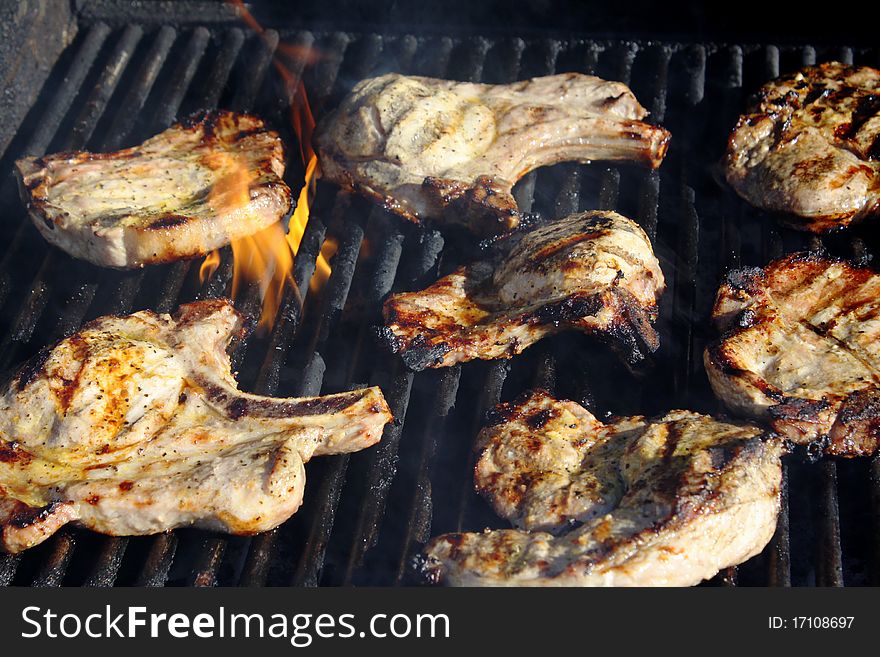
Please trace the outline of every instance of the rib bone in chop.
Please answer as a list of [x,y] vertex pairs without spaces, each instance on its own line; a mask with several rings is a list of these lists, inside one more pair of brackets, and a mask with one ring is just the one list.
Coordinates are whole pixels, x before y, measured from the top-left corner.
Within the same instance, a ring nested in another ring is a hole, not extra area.
[[706,349],[704,360],[709,379],[717,396],[736,412],[769,421],[773,428],[798,444],[827,439],[826,451],[840,455],[869,455],[877,450],[880,433],[880,275],[869,266],[831,259],[822,255],[801,253],[787,256],[762,268],[732,271],[718,291],[713,316],[723,337]]
[[476,359],[510,358],[545,336],[564,330],[578,330],[611,338],[633,362],[657,348],[659,341],[651,323],[657,318],[657,302],[664,289],[664,277],[646,234],[636,223],[616,213],[599,211],[571,215],[527,232],[499,265],[497,258],[462,267],[423,290],[394,295],[384,305],[385,326],[380,332],[393,351],[400,353],[409,368],[441,367]]
[[797,216],[793,227],[821,233],[880,212],[880,71],[867,67],[855,67],[833,62],[811,67],[768,83],[758,93],[752,106],[739,120],[730,138],[726,158],[726,178],[740,195],[756,206]]
[[389,74],[359,82],[336,110],[320,123],[316,139],[323,175],[344,187],[361,192],[412,222],[431,218],[465,225],[479,235],[496,235],[510,230],[518,224],[521,215],[510,191],[518,179],[535,168],[564,161],[636,161],[655,168],[662,162],[671,135],[665,130],[641,121],[648,114],[625,85],[581,74],[568,73],[500,85],[481,84]]
[[284,172],[283,144],[277,133],[267,130],[262,120],[252,116],[223,111],[198,114],[170,128],[135,147],[112,153],[73,152],[20,159],[16,164],[22,197],[35,225],[46,240],[74,256],[105,267],[130,268],[203,255],[236,239],[251,235],[278,221],[289,211],[292,194],[281,178]]
[[494,423],[480,434],[481,451],[474,478],[478,491],[489,499],[498,513],[520,528],[440,535],[426,546],[425,572],[431,579],[454,585],[531,586],[682,586],[695,584],[760,552],[774,534],[780,501],[782,439],[764,436],[757,427],[720,421],[708,416],[677,409],[656,420],[630,416],[605,425],[574,402],[556,400],[544,391],[535,391],[511,404],[502,404],[494,413]]
[[242,332],[242,318],[228,301],[200,301],[181,306],[173,317],[145,311],[126,316],[99,318],[23,366],[4,391],[0,400],[0,519],[3,548],[14,553],[40,543],[68,521],[111,535],[144,535],[190,525],[249,535],[275,527],[300,507],[305,483],[304,465],[312,456],[357,451],[376,443],[391,415],[378,387],[315,398],[277,399],[240,392],[231,373],[226,348],[232,337]]

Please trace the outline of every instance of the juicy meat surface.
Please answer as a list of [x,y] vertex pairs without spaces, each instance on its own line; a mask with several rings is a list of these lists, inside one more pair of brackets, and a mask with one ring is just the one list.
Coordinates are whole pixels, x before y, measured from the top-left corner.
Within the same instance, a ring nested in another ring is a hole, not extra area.
[[282,218],[291,207],[291,192],[281,178],[284,172],[284,150],[279,134],[267,129],[260,118],[226,111],[214,111],[192,116],[137,146],[112,153],[71,152],[19,159],[16,164],[22,198],[37,229],[47,241],[76,257],[101,266],[131,268],[203,255],[236,239],[256,233]]
[[495,425],[483,430],[479,440],[483,447],[475,473],[476,489],[488,498],[500,515],[512,521],[518,528],[440,535],[426,545],[423,567],[428,578],[455,586],[691,586],[759,553],[774,534],[779,508],[783,441],[749,425],[728,423],[692,412],[675,410],[656,420],[630,416],[605,425],[574,402],[558,401],[540,389],[495,410]]
[[275,527],[296,512],[302,500],[305,481],[304,465],[312,456],[357,451],[376,443],[391,415],[378,387],[320,397],[279,399],[240,392],[232,375],[226,348],[232,338],[242,333],[242,318],[228,301],[212,300],[182,305],[173,317],[145,311],[122,317],[101,317],[30,361],[13,377],[0,397],[0,528],[3,548],[14,553],[37,544],[69,521],[110,535],[143,535],[191,525],[247,535]]
[[344,187],[365,194],[406,219],[416,222],[427,219],[463,224],[479,235],[496,235],[515,228],[521,216],[510,190],[519,178],[535,168],[564,161],[636,161],[656,169],[663,160],[670,136],[666,130],[641,121],[648,114],[625,85],[581,74],[567,73],[500,85],[481,84],[389,74],[359,82],[336,110],[319,123],[316,142],[324,176]]
[[712,316],[723,336],[705,350],[704,361],[712,388],[732,411],[768,421],[774,429],[798,444],[822,440],[828,453],[843,455],[868,455],[877,450],[880,431],[880,276],[872,268],[810,253],[798,253],[774,261],[762,269],[748,269],[731,272],[718,291]]
[[739,120],[729,140],[726,158],[726,177],[737,192],[752,204],[765,209],[795,215],[799,218],[792,222],[796,228],[819,232],[839,227],[880,212],[880,71],[867,67],[855,67],[833,62],[810,67],[770,82],[759,91],[753,104]]
[[393,295],[384,304],[385,327],[380,332],[392,350],[399,353],[410,368],[442,367],[475,359],[510,358],[545,336],[564,330],[576,330],[608,337],[633,361],[656,349],[660,341],[652,325],[657,316],[657,302],[664,289],[664,277],[647,235],[635,222],[613,212],[596,211],[570,215],[530,231],[506,254],[460,268],[423,290]]

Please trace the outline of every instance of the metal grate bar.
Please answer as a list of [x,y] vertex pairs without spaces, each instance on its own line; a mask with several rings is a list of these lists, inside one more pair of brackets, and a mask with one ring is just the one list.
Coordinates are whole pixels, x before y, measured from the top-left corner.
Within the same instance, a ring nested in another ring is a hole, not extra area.
[[153,132],[157,132],[171,125],[177,119],[177,113],[207,46],[211,34],[205,27],[198,27],[193,32],[180,59],[180,65],[174,69],[174,73],[165,94],[164,101],[159,107],[157,112],[154,116],[151,124],[154,128]]
[[819,464],[820,488],[821,492],[818,510],[820,517],[820,531],[816,569],[818,585],[839,587],[844,585],[843,575],[839,509],[837,491],[837,465],[831,460],[825,459]]
[[[294,581],[300,584],[316,584],[323,564],[324,552],[334,525],[335,512],[348,466],[349,456],[344,455],[332,458],[317,489],[318,494],[308,539],[294,576]],[[356,256],[363,240],[363,230],[355,221],[342,238],[338,253],[333,262],[333,270],[310,350],[323,348],[333,327],[340,321],[348,298],[352,280],[355,276]],[[382,245],[382,252],[371,276],[367,296],[376,301],[387,293],[399,260],[402,235],[388,234],[376,241]],[[351,44],[352,57],[360,70],[356,72],[357,77],[363,77],[375,66],[382,49],[382,41],[374,36]],[[371,211],[367,230],[375,232],[375,226],[387,223],[387,217],[380,216],[381,212],[375,209]],[[356,345],[350,356],[349,371],[345,378],[350,384],[361,352]],[[324,75],[335,77],[339,75],[342,58],[330,56],[330,61],[336,64],[323,70]],[[348,50],[351,40],[334,34],[331,42],[336,48]],[[413,40],[406,40],[400,52],[405,59],[411,59],[413,52]],[[316,88],[327,91],[333,86],[332,80],[317,80]],[[363,326],[355,344],[361,345],[365,331]]]
[[104,112],[106,107],[118,84],[135,49],[143,34],[143,30],[138,26],[128,26],[124,31],[114,51],[104,68],[101,81],[96,86],[76,120],[62,150],[74,150],[83,147],[90,139],[100,117]]
[[394,417],[403,420],[399,423],[392,423],[384,432],[380,443],[372,454],[368,490],[371,495],[364,500],[357,522],[356,539],[351,548],[345,577],[343,581],[344,585],[350,585],[356,568],[361,564],[366,551],[374,545],[377,540],[379,525],[390,485],[397,472],[396,456],[409,402],[413,379],[413,373],[408,371],[395,377],[393,387],[388,396],[388,402]]
[[267,30],[261,34],[259,51],[253,67],[244,72],[244,78],[230,103],[230,108],[236,111],[247,111],[251,109],[261,84],[265,77],[279,42],[279,34],[273,30]]
[[103,540],[96,559],[96,564],[85,581],[83,586],[106,588],[114,585],[124,558],[129,540],[125,537],[108,537]]
[[[93,90],[76,120],[74,129],[65,141],[67,149],[82,148],[91,134],[122,74],[140,35],[140,29],[132,29],[124,32],[103,70]],[[13,342],[27,343],[43,311],[52,288],[47,279],[52,272],[59,256],[54,249],[49,249],[27,297],[22,305],[24,312],[20,313],[11,336]],[[53,334],[56,339],[70,332],[81,321],[82,315],[94,295],[97,286],[91,284],[78,287],[57,323],[57,327]],[[6,367],[14,352],[13,344],[3,344],[3,355],[0,359]],[[42,146],[47,138],[34,139]],[[84,79],[84,74],[73,76],[77,80]]]
[[43,562],[36,576],[31,583],[33,587],[56,587],[61,585],[74,549],[76,540],[70,532],[64,531],[54,535],[51,546],[52,550],[48,557]]
[[474,494],[473,489],[473,477],[474,457],[470,448],[473,439],[484,425],[486,414],[500,402],[502,389],[510,369],[510,364],[506,361],[493,361],[488,366],[479,402],[476,407],[464,447],[461,463],[467,464],[460,476],[458,491],[457,518],[454,526],[456,531],[462,531],[466,525],[465,520],[469,505]]
[[433,500],[433,490],[431,484],[431,474],[437,449],[445,433],[446,419],[455,403],[461,376],[461,366],[454,366],[444,370],[440,378],[437,394],[426,424],[425,434],[421,437],[422,451],[419,460],[420,464],[406,528],[406,536],[400,551],[398,562],[397,583],[401,582],[407,574],[408,560],[413,546],[417,543],[424,543],[429,539],[430,535]]
[[226,86],[236,60],[245,41],[245,35],[241,29],[235,28],[226,31],[220,50],[209,72],[204,78],[195,97],[199,99],[198,104],[201,108],[212,109],[217,107],[221,96]]
[[178,540],[174,532],[168,532],[157,536],[152,540],[149,551],[135,585],[149,587],[160,587],[165,585],[177,550]]
[[768,548],[768,583],[773,586],[791,587],[790,520],[788,511],[789,499],[788,465],[783,462],[783,472],[781,488],[781,506],[775,533]]
[[176,38],[176,31],[168,26],[163,26],[158,32],[136,76],[136,80],[130,91],[122,101],[120,106],[109,129],[103,145],[106,150],[116,150],[122,147],[134,127],[135,122],[151,91],[162,67]]

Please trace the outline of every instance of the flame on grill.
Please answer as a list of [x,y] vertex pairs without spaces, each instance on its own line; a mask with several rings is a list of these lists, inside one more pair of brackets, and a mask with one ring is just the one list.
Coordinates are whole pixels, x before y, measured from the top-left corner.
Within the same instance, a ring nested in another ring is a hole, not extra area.
[[[291,125],[299,141],[301,158],[305,169],[305,179],[286,234],[281,224],[277,223],[251,236],[232,240],[233,273],[231,294],[234,300],[249,283],[259,284],[263,307],[257,329],[269,330],[272,326],[286,288],[292,289],[301,304],[302,300],[293,277],[294,257],[298,251],[307,225],[316,182],[320,175],[317,155],[310,145],[315,125],[304,86],[298,76],[294,75],[285,60],[303,66],[314,62],[315,56],[311,50],[288,44],[279,44],[273,63],[280,74],[291,102]],[[210,165],[228,172],[220,177],[207,201],[219,211],[227,212],[241,209],[248,204],[251,175],[246,166],[229,153],[220,153]],[[324,242],[316,260],[314,273],[310,281],[310,290],[315,293],[325,285],[332,271],[329,261],[336,251],[337,245],[331,237]],[[215,250],[206,257],[200,268],[200,280],[203,284],[215,273],[221,262],[220,252]],[[256,33],[263,34],[263,29],[251,16],[240,0],[230,0],[237,6],[240,16]]]

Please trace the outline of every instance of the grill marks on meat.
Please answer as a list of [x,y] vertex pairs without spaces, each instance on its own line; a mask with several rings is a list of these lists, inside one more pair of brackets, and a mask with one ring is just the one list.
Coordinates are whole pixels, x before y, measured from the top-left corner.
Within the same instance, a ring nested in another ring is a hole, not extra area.
[[656,169],[664,159],[670,136],[666,130],[641,121],[648,114],[625,85],[573,72],[497,86],[391,74],[359,82],[336,110],[320,122],[316,139],[323,175],[343,187],[360,192],[412,222],[432,219],[466,226],[483,237],[507,232],[517,226],[521,216],[510,190],[518,179],[533,169],[563,161],[636,161]]
[[575,521],[583,522],[610,512],[623,493],[623,482],[617,475],[627,437],[645,429],[645,418],[633,418],[615,425],[604,425],[577,403],[554,399],[545,391],[537,391],[513,403],[500,405],[493,412],[493,423],[481,432],[476,442],[482,451],[475,467],[475,487],[489,501],[497,514],[523,529],[552,531],[564,528]]
[[261,118],[225,111],[211,111],[191,117],[135,147],[111,153],[72,152],[19,160],[16,164],[21,194],[35,225],[46,240],[74,256],[105,267],[130,268],[203,255],[236,239],[254,234],[282,218],[290,209],[292,194],[282,179],[284,171],[284,149],[278,133],[267,130]]
[[818,232],[844,226],[880,211],[880,71],[867,67],[855,67],[833,62],[807,68],[769,83],[759,91],[752,106],[739,120],[730,138],[726,158],[727,179],[740,195],[757,207],[798,216],[793,225],[797,228]]
[[768,421],[774,429],[798,444],[822,440],[828,453],[849,456],[874,454],[880,437],[880,341],[880,276],[872,268],[813,254],[800,253],[781,258],[760,269],[733,271],[718,292],[713,315],[724,336],[705,351],[704,362],[714,391],[734,412]]
[[305,479],[304,465],[312,456],[357,451],[376,443],[391,415],[378,387],[315,398],[277,399],[240,392],[232,375],[226,348],[233,336],[242,333],[242,318],[228,301],[200,301],[181,306],[173,317],[145,311],[126,316],[99,318],[22,369],[0,396],[0,521],[3,548],[13,553],[39,543],[69,521],[112,536],[149,534],[189,525],[249,535],[275,527],[295,512],[302,501]]
[[[692,412],[675,410],[654,421],[632,416],[605,425],[575,403],[555,400],[545,391],[535,391],[511,404],[502,404],[496,414],[498,423],[481,432],[482,452],[474,472],[477,488],[501,515],[520,528],[441,535],[427,544],[424,568],[429,578],[454,585],[536,586],[691,586],[759,553],[774,534],[779,505],[783,440],[766,436],[756,427],[725,422]],[[532,429],[530,419],[538,415],[549,418],[543,426]]]
[[564,330],[578,330],[607,337],[633,362],[658,348],[659,339],[652,325],[657,316],[657,302],[664,289],[664,277],[647,236],[638,225],[617,213],[600,211],[575,214],[532,230],[499,262],[491,259],[460,268],[421,291],[392,295],[384,305],[385,326],[380,332],[391,349],[400,354],[410,368],[442,367],[475,359],[510,358],[545,336]]

